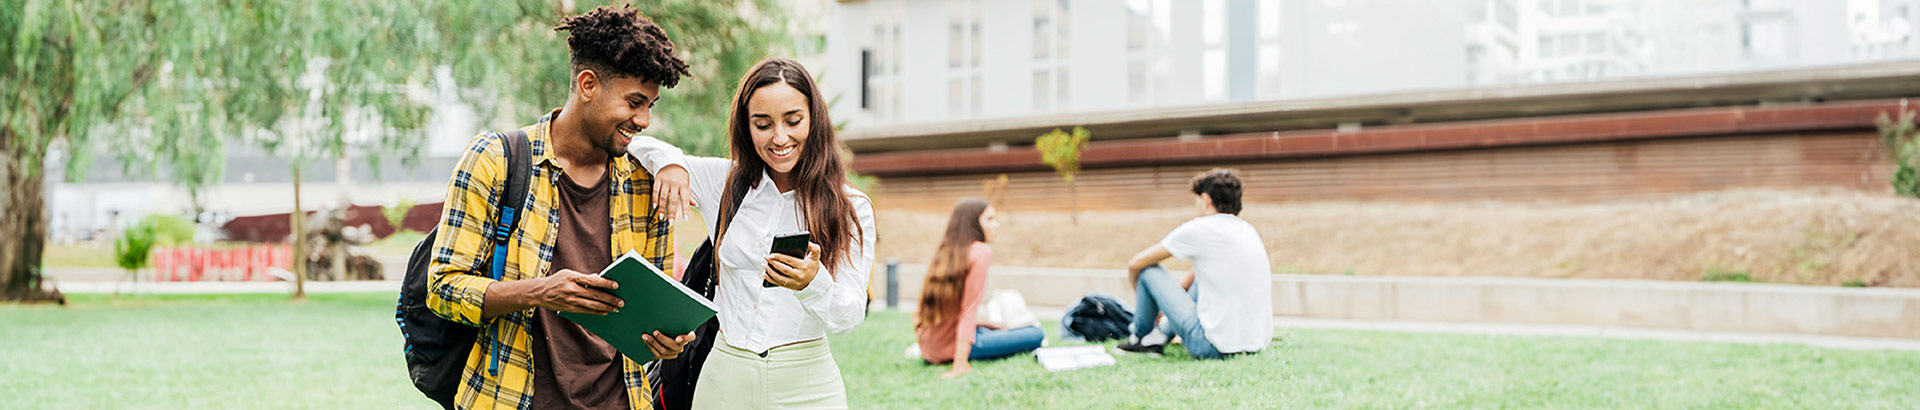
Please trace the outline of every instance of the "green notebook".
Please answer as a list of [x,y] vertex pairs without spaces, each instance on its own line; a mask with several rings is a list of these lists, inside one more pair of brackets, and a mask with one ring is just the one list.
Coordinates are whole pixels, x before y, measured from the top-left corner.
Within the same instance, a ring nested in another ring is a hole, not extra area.
[[574,322],[607,342],[630,359],[642,363],[653,360],[654,356],[641,337],[657,330],[669,337],[686,334],[716,315],[717,310],[711,302],[675,280],[636,253],[630,251],[609,265],[600,275],[619,283],[619,287],[611,292],[625,301],[625,306],[618,312],[602,316],[560,311],[558,315]]

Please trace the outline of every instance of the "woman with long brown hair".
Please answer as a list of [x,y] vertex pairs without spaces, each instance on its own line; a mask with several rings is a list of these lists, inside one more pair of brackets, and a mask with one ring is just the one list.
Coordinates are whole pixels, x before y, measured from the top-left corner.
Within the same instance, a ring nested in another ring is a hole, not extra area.
[[[639,137],[628,148],[656,178],[654,194],[657,208],[680,217],[686,204],[700,212],[715,247],[719,330],[713,350],[702,365],[693,398],[693,408],[846,407],[845,387],[828,346],[827,333],[844,333],[863,321],[876,231],[869,197],[847,184],[845,165],[825,103],[810,75],[796,61],[771,57],[758,63],[743,79],[733,101],[729,124],[730,158],[686,157],[679,149],[653,138]],[[770,252],[776,235],[809,232],[812,238],[805,256],[798,258]]]
[[986,200],[978,198],[963,198],[955,205],[942,240],[929,266],[916,315],[916,334],[923,360],[935,364],[951,362],[952,368],[941,376],[948,379],[971,372],[970,360],[994,359],[1034,350],[1040,347],[1046,335],[1038,326],[1029,326],[1012,329],[995,329],[979,324],[976,319],[977,309],[983,298],[992,254],[989,244],[999,231],[996,212]]

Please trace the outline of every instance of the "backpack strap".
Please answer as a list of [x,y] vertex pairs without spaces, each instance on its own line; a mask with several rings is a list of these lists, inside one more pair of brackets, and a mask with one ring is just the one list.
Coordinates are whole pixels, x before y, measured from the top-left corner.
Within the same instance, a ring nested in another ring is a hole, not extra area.
[[739,211],[744,205],[744,199],[747,193],[745,189],[738,192],[729,192],[731,198],[736,206],[729,214],[727,218],[730,224],[737,215]]
[[503,134],[508,173],[505,185],[500,193],[501,197],[500,208],[497,213],[495,229],[491,238],[495,246],[490,270],[492,280],[499,280],[503,278],[505,259],[512,235],[517,229],[520,211],[526,204],[526,197],[530,190],[528,180],[530,156],[530,143],[524,130],[517,129]]
[[[730,195],[735,207],[721,220],[726,221],[728,226],[724,226],[716,225],[716,232],[709,235],[713,238],[719,238],[728,228],[733,222],[739,211],[744,206],[743,202],[748,190],[739,190],[739,192],[733,192],[730,181],[723,184],[723,195]],[[719,244],[711,239],[707,242],[711,243],[715,248],[715,252],[713,252],[713,263],[716,269],[721,266],[718,256],[717,248]]]
[[[490,239],[494,245],[494,251],[489,262],[491,278],[497,281],[502,279],[511,237],[517,229],[521,210],[526,206],[526,199],[530,189],[528,184],[531,157],[528,136],[524,130],[517,129],[501,134],[505,143],[504,147],[508,173],[505,183],[500,192],[501,200],[496,220],[495,228]],[[497,376],[501,359],[500,345],[497,334],[490,346],[493,359],[489,365],[489,373]]]

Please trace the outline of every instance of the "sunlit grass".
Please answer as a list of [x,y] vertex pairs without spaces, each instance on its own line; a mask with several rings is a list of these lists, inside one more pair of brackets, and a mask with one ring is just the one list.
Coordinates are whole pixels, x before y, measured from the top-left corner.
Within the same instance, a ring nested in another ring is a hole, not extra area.
[[[1574,337],[1527,337],[1282,329],[1267,352],[1223,361],[1194,361],[1175,346],[1164,359],[1121,355],[1117,366],[1053,373],[1042,370],[1030,354],[977,364],[973,374],[951,381],[937,377],[945,368],[902,357],[902,349],[913,340],[909,317],[894,311],[875,311],[862,326],[831,341],[855,408],[1418,407],[1578,407],[1899,408],[1920,401],[1920,352],[1827,350],[1803,346],[1641,341]],[[408,383],[400,353],[400,337],[392,322],[393,294],[367,294],[314,294],[304,303],[289,303],[286,295],[75,296],[68,306],[0,306],[0,396],[13,408],[430,408]],[[1047,324],[1053,346],[1063,345],[1052,322]]]

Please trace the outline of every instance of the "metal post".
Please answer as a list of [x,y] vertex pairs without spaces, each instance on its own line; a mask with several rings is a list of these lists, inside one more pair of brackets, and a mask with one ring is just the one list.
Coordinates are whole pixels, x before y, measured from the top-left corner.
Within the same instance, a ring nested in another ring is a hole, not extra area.
[[898,309],[899,287],[898,279],[899,261],[895,258],[889,258],[886,262],[886,304],[889,309]]

